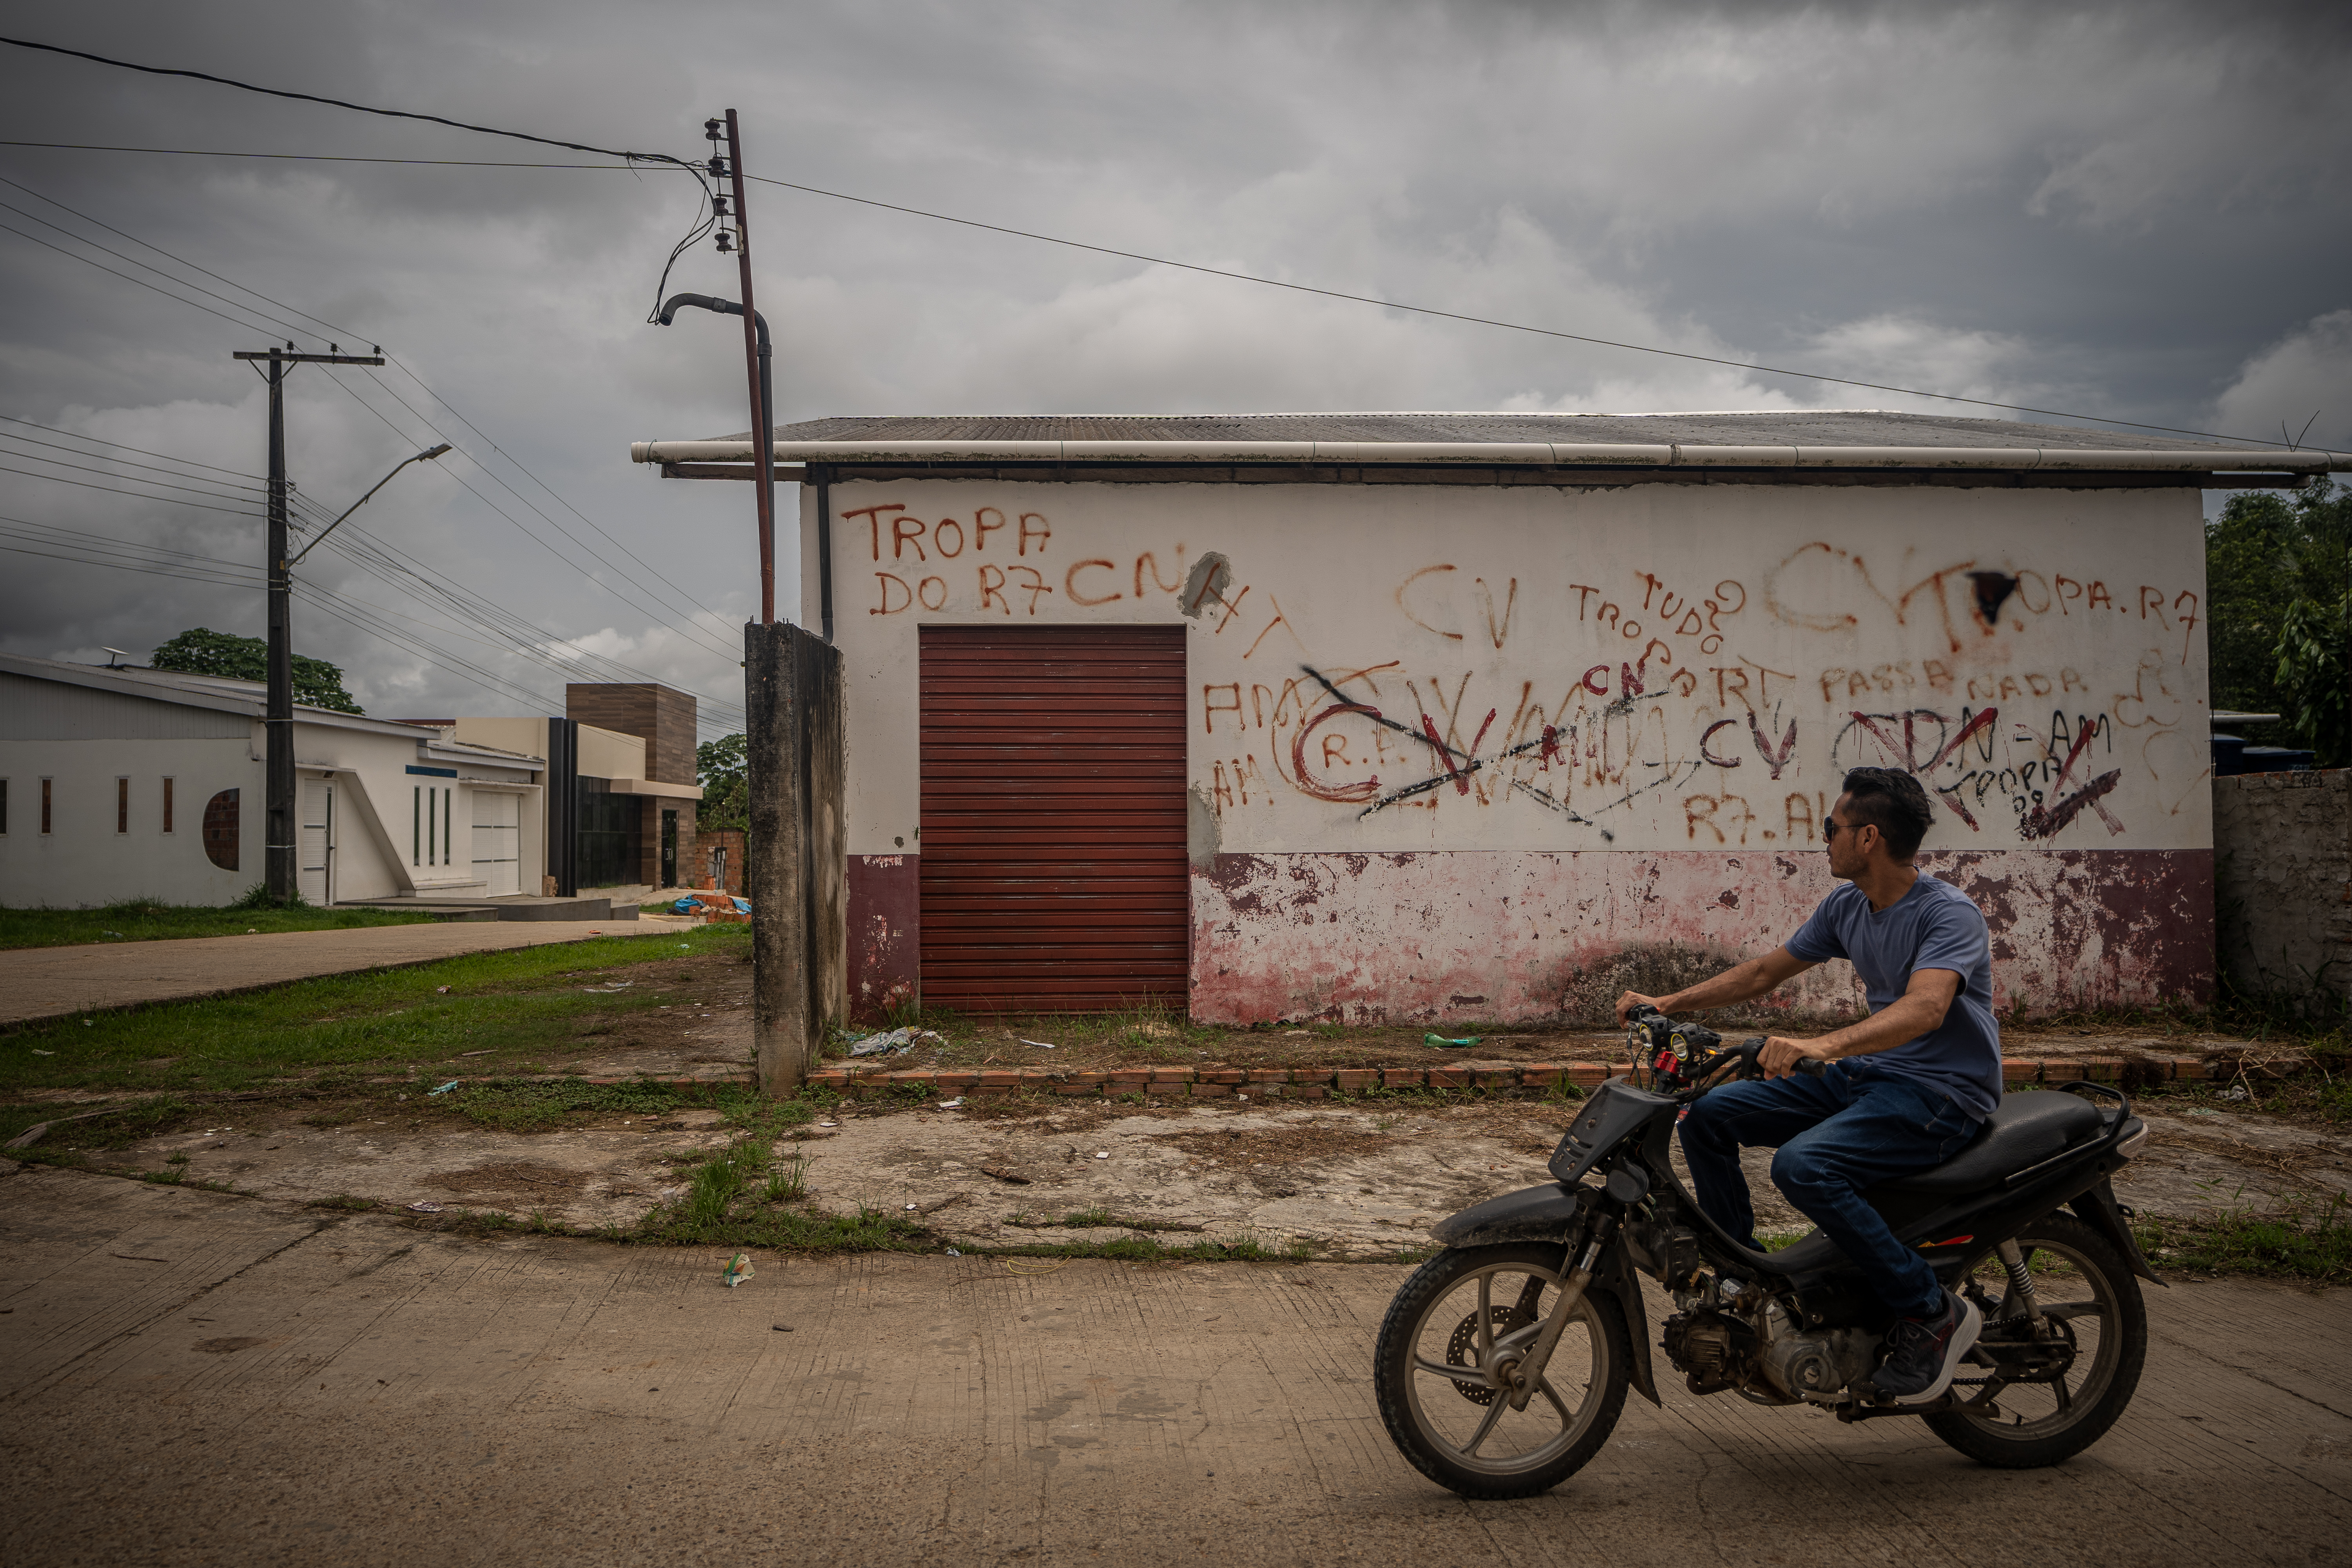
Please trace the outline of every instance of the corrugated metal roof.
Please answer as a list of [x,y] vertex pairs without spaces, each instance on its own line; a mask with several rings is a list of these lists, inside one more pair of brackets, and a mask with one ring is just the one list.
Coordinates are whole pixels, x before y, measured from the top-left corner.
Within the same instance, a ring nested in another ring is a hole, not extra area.
[[[893,416],[826,417],[777,427],[778,442],[1010,441],[1014,440],[1472,443],[1549,442],[1577,444],[2025,448],[2168,451],[2235,448],[2184,438],[1990,419],[1864,410],[1622,414],[1317,413],[1176,416]],[[748,430],[709,439],[748,441]]]

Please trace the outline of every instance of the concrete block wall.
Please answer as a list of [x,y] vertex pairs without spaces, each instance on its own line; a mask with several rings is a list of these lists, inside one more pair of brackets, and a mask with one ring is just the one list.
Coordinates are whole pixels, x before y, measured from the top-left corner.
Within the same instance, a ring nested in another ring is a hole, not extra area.
[[2330,770],[2241,775],[2213,779],[2217,943],[2221,963],[2238,990],[2251,996],[2267,996],[2320,1015],[2340,1015],[2352,1002],[2352,771]]

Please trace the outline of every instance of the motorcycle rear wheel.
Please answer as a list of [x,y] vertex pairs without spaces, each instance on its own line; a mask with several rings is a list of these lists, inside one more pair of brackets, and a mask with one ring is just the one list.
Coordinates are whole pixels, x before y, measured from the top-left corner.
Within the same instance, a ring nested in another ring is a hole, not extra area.
[[[1927,1415],[1925,1422],[1946,1444],[1990,1467],[2014,1468],[2042,1468],[2070,1458],[2103,1436],[2129,1404],[2143,1368],[2147,1335],[2145,1306],[2137,1279],[2108,1239],[2077,1218],[2055,1213],[2024,1226],[2016,1238],[2034,1276],[2036,1297],[2046,1317],[2057,1322],[2074,1349],[2073,1364],[2053,1383],[2014,1383],[1993,1393],[1998,1415],[1960,1410]],[[1996,1335],[2001,1318],[2020,1315],[2009,1300],[2010,1281],[1998,1258],[1990,1257],[1972,1272],[1975,1284],[1992,1303],[1979,1343]],[[1952,1392],[1967,1396],[1971,1379],[1981,1386],[1987,1369],[1964,1363]]]
[[1507,1391],[1483,1366],[1496,1352],[1496,1342],[1531,1321],[1514,1312],[1531,1303],[1538,1325],[1559,1300],[1563,1248],[1532,1242],[1447,1250],[1430,1259],[1404,1284],[1386,1314],[1376,1342],[1374,1379],[1380,1411],[1392,1440],[1410,1463],[1431,1479],[1468,1499],[1509,1499],[1538,1495],[1580,1468],[1603,1446],[1621,1415],[1630,1375],[1632,1348],[1616,1299],[1598,1288],[1586,1292],[1565,1328],[1525,1410],[1512,1411]]

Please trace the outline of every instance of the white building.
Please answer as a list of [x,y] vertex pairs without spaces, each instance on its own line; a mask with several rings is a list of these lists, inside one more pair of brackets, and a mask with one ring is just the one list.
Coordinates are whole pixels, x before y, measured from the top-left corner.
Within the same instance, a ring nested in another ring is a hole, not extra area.
[[[259,683],[142,668],[94,667],[0,654],[0,905],[89,907],[145,896],[175,904],[222,905],[264,879],[265,688]],[[404,897],[470,899],[540,893],[546,867],[544,764],[540,755],[471,742],[432,730],[299,705],[295,710],[299,891],[313,905]]]
[[[1993,922],[1998,999],[2028,1010],[2204,999],[2213,981],[2213,896],[2200,489],[2294,483],[2352,458],[1981,419],[1822,411],[1636,416],[1340,414],[1173,417],[832,418],[779,429],[775,457],[801,484],[800,622],[834,635],[846,671],[849,980],[861,1011],[895,991],[960,1007],[1111,1007],[1159,994],[1206,1019],[1467,1020],[1601,1015],[1622,985],[1654,991],[1783,941],[1830,887],[1819,832],[1846,767],[1886,764],[1914,771],[1940,804],[1927,866],[1971,893]],[[749,440],[641,443],[634,456],[680,478],[744,478]],[[1851,1001],[1833,965],[1803,988],[1819,1001]]]

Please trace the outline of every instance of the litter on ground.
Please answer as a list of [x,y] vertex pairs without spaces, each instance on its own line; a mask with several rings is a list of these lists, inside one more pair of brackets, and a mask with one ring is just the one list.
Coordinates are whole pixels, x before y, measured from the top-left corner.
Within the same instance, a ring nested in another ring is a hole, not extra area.
[[894,1054],[909,1049],[918,1039],[926,1039],[943,1043],[943,1037],[934,1031],[920,1030],[908,1026],[884,1033],[877,1033],[862,1037],[852,1044],[849,1054],[854,1057],[864,1057]]
[[722,1283],[730,1289],[739,1285],[754,1275],[754,1269],[747,1254],[738,1253],[727,1264],[722,1273]]
[[1471,1047],[1483,1043],[1483,1037],[1448,1038],[1433,1033],[1424,1036],[1424,1045],[1433,1047]]
[[1033,1040],[1016,1037],[1020,1043],[1025,1044],[1042,1048],[1052,1049],[1058,1047],[1053,1043]]
[[458,1087],[461,1080],[451,1080],[429,1091],[427,1096],[436,1096],[444,1094]]

